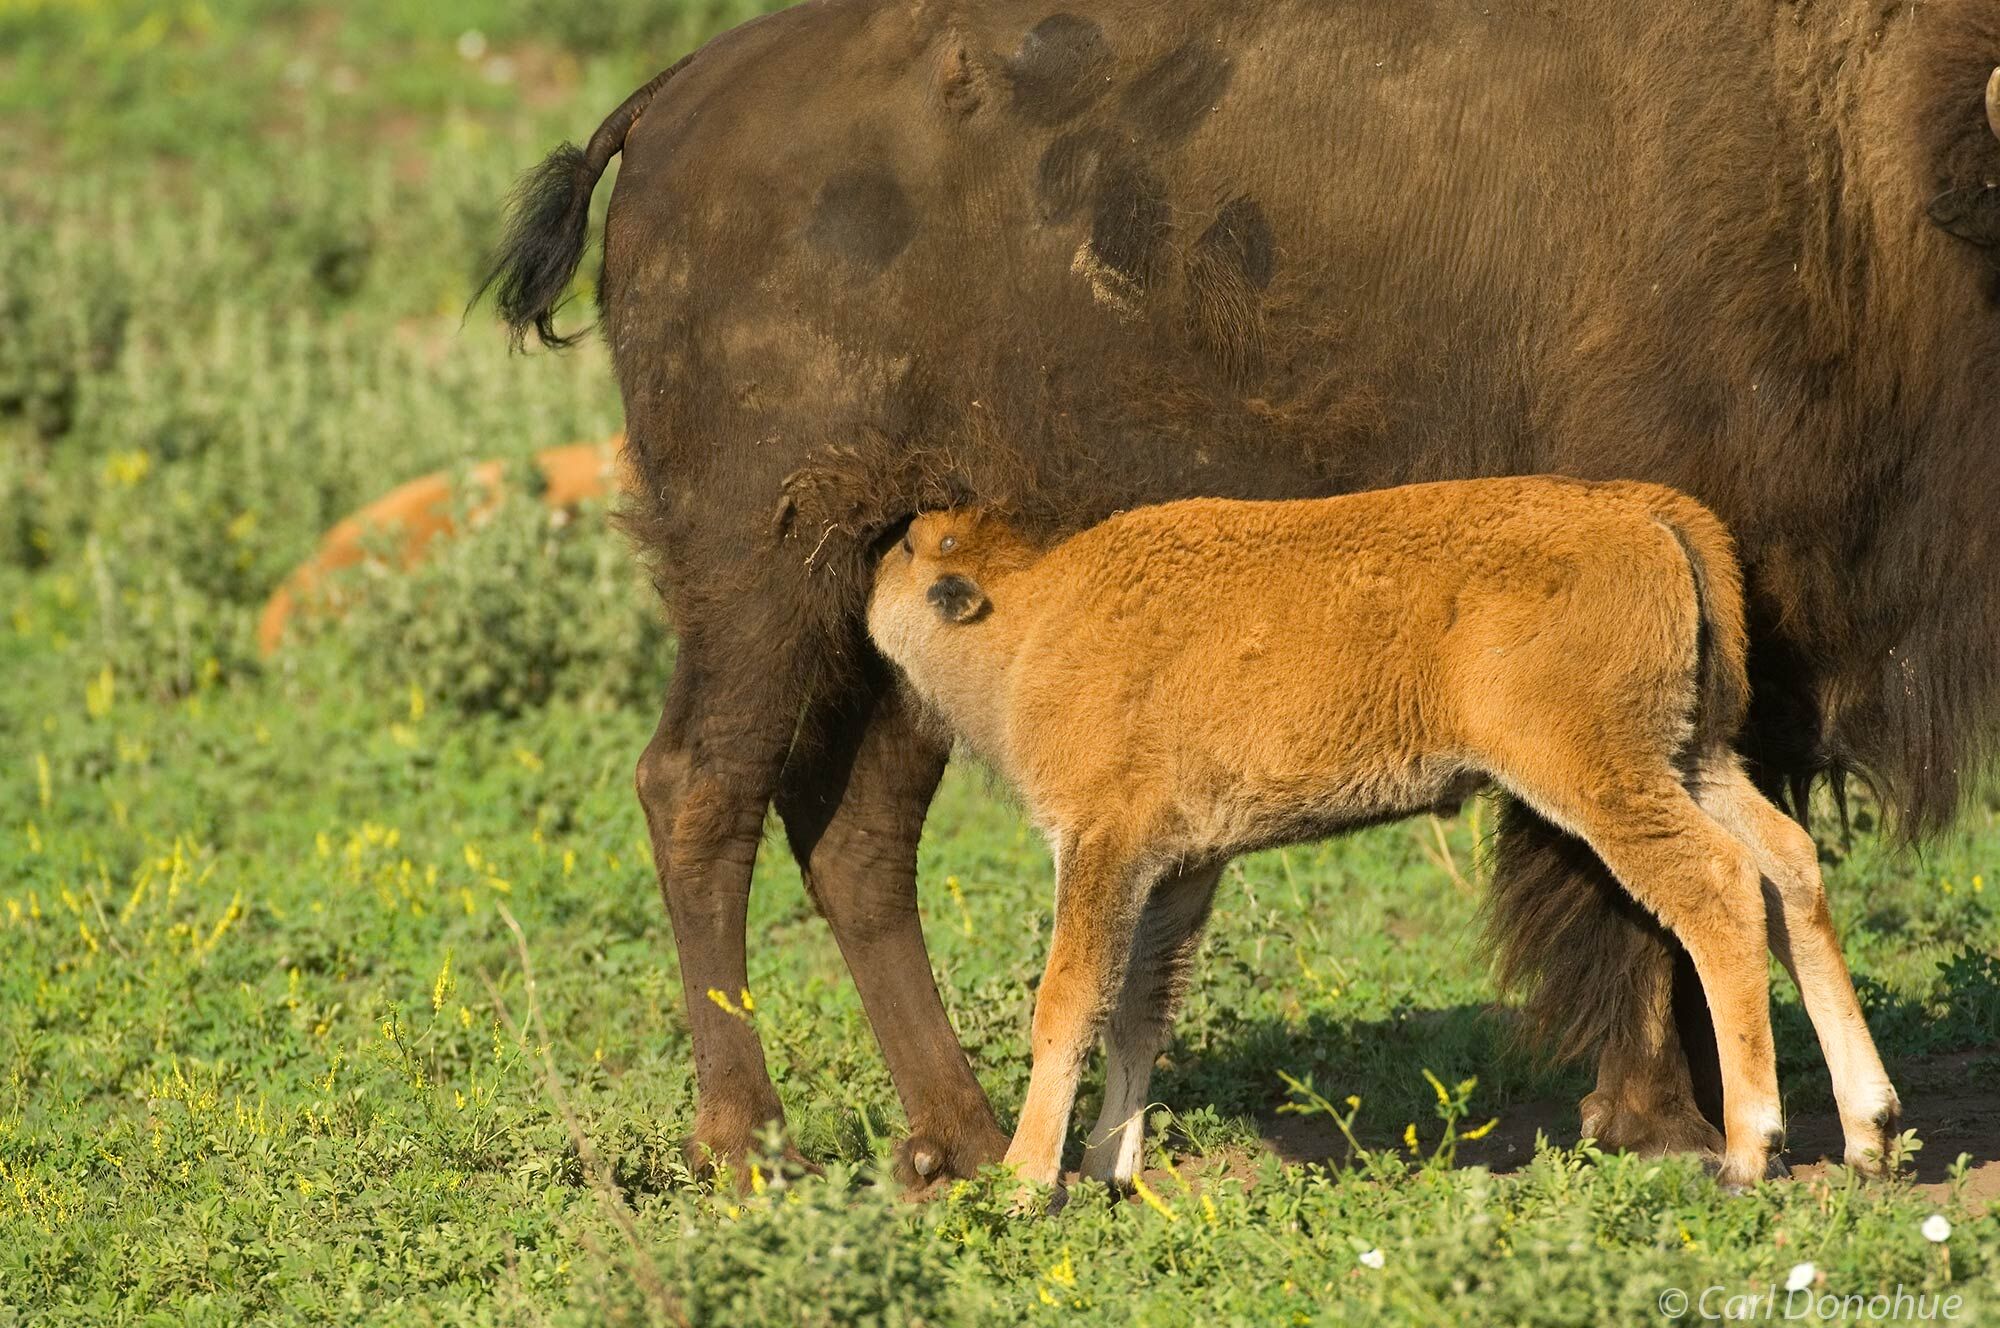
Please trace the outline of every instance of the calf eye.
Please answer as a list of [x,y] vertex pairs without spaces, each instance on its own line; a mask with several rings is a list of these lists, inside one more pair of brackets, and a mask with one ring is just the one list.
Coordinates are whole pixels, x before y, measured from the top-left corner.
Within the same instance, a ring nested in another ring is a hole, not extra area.
[[939,547],[939,553],[948,553],[954,550],[957,542],[955,536],[947,535],[940,540]]
[[913,555],[914,550],[909,536],[907,530],[900,543],[903,552],[907,555]]

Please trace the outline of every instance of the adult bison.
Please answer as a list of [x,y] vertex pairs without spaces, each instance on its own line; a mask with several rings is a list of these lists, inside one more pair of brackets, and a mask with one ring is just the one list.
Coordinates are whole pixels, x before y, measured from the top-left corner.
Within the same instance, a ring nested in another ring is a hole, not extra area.
[[[585,245],[589,195],[612,155],[625,153],[605,227],[601,312],[625,402],[638,532],[680,636],[678,669],[636,777],[682,968],[700,1090],[694,1144],[729,1156],[780,1112],[754,1029],[707,998],[745,985],[746,892],[766,806],[775,801],[815,902],[834,929],[907,1110],[906,1175],[966,1174],[1006,1145],[940,1005],[919,927],[912,873],[920,826],[947,754],[906,715],[862,629],[872,551],[919,507],[973,497],[1054,532],[1138,503],[1192,495],[1307,496],[1434,478],[1549,471],[1658,481],[1692,491],[1734,526],[1748,567],[1754,646],[1751,757],[1760,782],[1798,798],[1819,774],[1865,773],[1916,832],[1943,823],[1990,750],[2000,685],[2000,6],[1989,0],[1592,0],[990,3],[820,0],[733,30],[633,94],[581,149],[563,146],[527,179],[492,277],[513,333],[561,343],[552,319]],[[1585,1128],[1626,1147],[1714,1146],[1674,1023],[1711,1037],[1670,944],[1576,843],[1517,811],[1504,822],[1496,897],[1504,973],[1556,996],[1532,1004],[1566,1048],[1600,1053]]]

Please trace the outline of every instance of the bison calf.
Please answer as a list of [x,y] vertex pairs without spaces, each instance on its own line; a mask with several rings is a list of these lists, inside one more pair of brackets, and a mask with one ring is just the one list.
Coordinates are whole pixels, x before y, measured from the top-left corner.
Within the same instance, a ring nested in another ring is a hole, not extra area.
[[869,610],[870,635],[921,696],[1019,789],[1056,858],[1056,924],[1034,1017],[1032,1081],[1007,1158],[1029,1180],[1054,1183],[1081,1071],[1100,1028],[1107,1042],[1108,1084],[1083,1171],[1122,1186],[1139,1165],[1149,1075],[1187,976],[1221,867],[1234,855],[1420,812],[1491,783],[1588,843],[1629,892],[1679,937],[1695,961],[1716,1024],[1725,1086],[1725,1182],[1760,1179],[1782,1137],[1765,968],[1765,878],[1770,882],[1769,942],[1798,984],[1831,1069],[1851,1165],[1881,1167],[1899,1106],[1863,1020],[1829,917],[1811,839],[1749,784],[1733,748],[1747,699],[1741,580],[1727,531],[1693,499],[1652,485],[1529,478],[1427,484],[1306,502],[1186,501],[1128,511],[1043,552],[994,515],[968,509],[920,516],[880,566]]

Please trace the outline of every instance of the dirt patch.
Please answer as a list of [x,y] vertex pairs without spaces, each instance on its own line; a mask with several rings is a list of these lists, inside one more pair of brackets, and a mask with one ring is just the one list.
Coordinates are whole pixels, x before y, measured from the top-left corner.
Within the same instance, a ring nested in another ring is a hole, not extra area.
[[[2000,1113],[1994,1110],[1995,1089],[2000,1085],[2000,1046],[1893,1063],[1889,1068],[1905,1106],[1904,1128],[1916,1130],[1923,1146],[1907,1166],[1914,1190],[1940,1199],[1949,1195],[1949,1170],[1962,1153],[1971,1157],[1963,1196],[1974,1205],[2000,1201]],[[1515,1104],[1500,1114],[1500,1122],[1486,1137],[1460,1145],[1457,1156],[1461,1166],[1484,1166],[1498,1175],[1514,1172],[1533,1160],[1538,1135],[1557,1145],[1573,1145],[1578,1131],[1577,1102],[1535,1101]],[[1288,1165],[1334,1162],[1347,1157],[1348,1144],[1336,1126],[1326,1117],[1272,1114],[1261,1123],[1262,1148]],[[1787,1155],[1795,1182],[1822,1178],[1842,1154],[1842,1136],[1837,1115],[1829,1108],[1795,1113],[1787,1122]],[[1179,1166],[1181,1177],[1234,1176],[1249,1182],[1255,1176],[1256,1151],[1231,1150]],[[1167,1172],[1147,1172],[1148,1184],[1165,1182]]]
[[[1948,1171],[1962,1153],[1971,1156],[1965,1194],[1973,1203],[2000,1199],[2000,1114],[1993,1111],[1994,1084],[2000,1084],[2000,1046],[1895,1063],[1889,1067],[1905,1107],[1904,1128],[1916,1130],[1923,1146],[1908,1165],[1915,1189],[1941,1198],[1948,1192]],[[1498,1174],[1513,1171],[1534,1158],[1538,1133],[1563,1146],[1575,1142],[1579,1128],[1576,1102],[1539,1101],[1517,1104],[1500,1114],[1500,1123],[1484,1139],[1461,1145],[1457,1156],[1461,1165],[1486,1167]],[[1794,1179],[1803,1181],[1822,1176],[1841,1158],[1843,1142],[1838,1116],[1830,1107],[1793,1114],[1787,1122],[1787,1156]],[[1274,1116],[1263,1128],[1265,1146],[1289,1164],[1345,1157],[1346,1143],[1332,1123],[1320,1117]]]
[[[2000,1088],[2000,1046],[1892,1064],[1889,1068],[1904,1106],[1903,1127],[1916,1130],[1924,1146],[1909,1163],[1917,1190],[1941,1197],[1948,1192],[1948,1172],[1961,1153],[1971,1157],[1964,1193],[1970,1203],[2000,1201],[2000,1112],[1995,1111],[1996,1088]],[[1841,1157],[1842,1139],[1838,1118],[1831,1110],[1802,1114],[1788,1124],[1788,1150],[1795,1178],[1808,1179],[1825,1174],[1828,1165]]]

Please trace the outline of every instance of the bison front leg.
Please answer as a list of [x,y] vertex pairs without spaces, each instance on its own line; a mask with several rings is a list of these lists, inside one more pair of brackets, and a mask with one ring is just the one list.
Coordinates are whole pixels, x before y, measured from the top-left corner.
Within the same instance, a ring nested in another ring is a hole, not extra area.
[[1610,1027],[1598,1054],[1596,1085],[1580,1104],[1581,1133],[1604,1148],[1644,1155],[1692,1153],[1711,1161],[1721,1158],[1723,1133],[1701,1106],[1682,1035],[1694,1037],[1697,1054],[1703,1056],[1719,1109],[1720,1085],[1713,1030],[1697,974],[1683,949],[1662,933],[1655,945],[1635,944],[1630,954],[1629,989],[1624,1019]]
[[716,674],[696,637],[684,635],[668,699],[656,731],[638,762],[635,784],[647,821],[659,884],[674,933],[694,1054],[698,1097],[694,1131],[688,1146],[690,1164],[699,1170],[740,1159],[767,1125],[783,1118],[758,1037],[738,1004],[747,986],[746,921],[751,875],[767,807],[792,737],[796,707],[781,685]]
[[925,814],[945,765],[948,747],[920,730],[895,685],[876,669],[846,704],[808,721],[801,745],[784,771],[777,804],[812,899],[834,932],[906,1111],[910,1133],[898,1150],[897,1173],[911,1188],[945,1176],[970,1177],[980,1166],[999,1160],[1008,1144],[957,1040],[936,989],[917,908],[916,854]]

